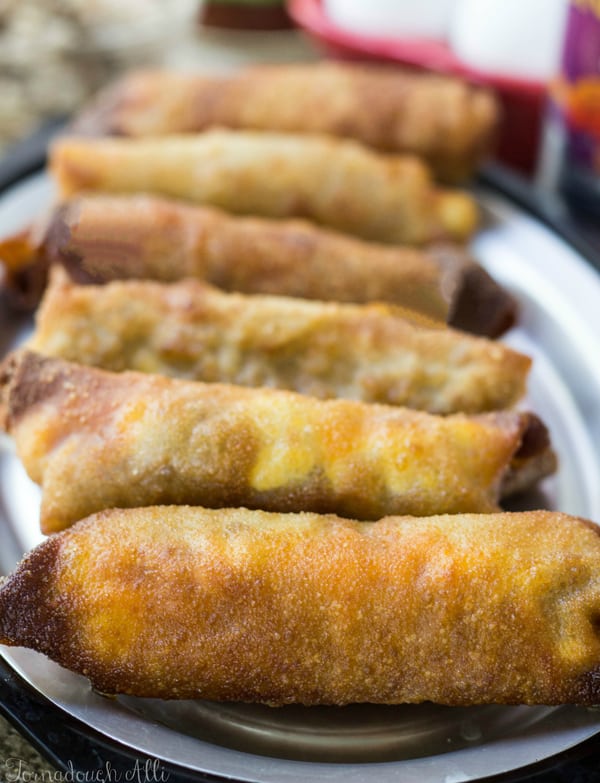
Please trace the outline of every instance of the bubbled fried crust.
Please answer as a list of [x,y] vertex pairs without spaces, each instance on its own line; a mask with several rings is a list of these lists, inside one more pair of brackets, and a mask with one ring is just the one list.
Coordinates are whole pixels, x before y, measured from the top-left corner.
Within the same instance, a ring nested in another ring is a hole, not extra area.
[[80,131],[140,136],[199,131],[215,126],[293,132],[326,133],[354,139],[385,152],[415,153],[426,158],[439,177],[453,182],[470,176],[490,149],[498,121],[498,105],[489,91],[473,87],[453,78],[364,64],[319,63],[254,67],[223,76],[204,76],[161,71],[133,72],[107,90],[95,104],[89,107],[77,124]]
[[44,532],[54,532],[94,512],[111,507],[134,507],[158,504],[189,504],[216,507],[239,505],[276,511],[311,511],[341,514],[355,518],[376,519],[388,513],[430,514],[496,510],[503,478],[518,452],[532,420],[531,414],[507,412],[441,417],[402,408],[343,400],[321,400],[291,392],[176,380],[157,375],[131,372],[111,373],[23,351],[4,365],[2,394],[6,427],[15,440],[17,451],[31,478],[43,486],[42,525]]
[[0,588],[0,643],[31,646],[86,677],[101,691],[164,698],[201,698],[282,704],[413,703],[429,701],[450,705],[600,703],[600,540],[595,525],[555,512],[389,518],[371,524],[312,514],[277,514],[241,509],[157,508],[105,511],[44,542]]
[[47,355],[113,371],[136,370],[195,380],[288,389],[322,398],[336,397],[405,406],[442,414],[457,412],[474,413],[510,407],[523,396],[531,359],[502,345],[448,329],[428,328],[409,320],[412,314],[382,305],[347,305],[261,295],[226,294],[191,278],[171,285],[146,281],[116,281],[100,286],[78,286],[69,281],[62,269],[56,269],[36,318],[36,329],[28,349]]

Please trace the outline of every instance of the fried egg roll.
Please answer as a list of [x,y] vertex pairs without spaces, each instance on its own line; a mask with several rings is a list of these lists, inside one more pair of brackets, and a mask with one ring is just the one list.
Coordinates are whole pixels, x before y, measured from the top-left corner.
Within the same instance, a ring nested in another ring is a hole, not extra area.
[[168,285],[146,281],[117,281],[99,286],[78,286],[69,281],[63,270],[57,269],[36,317],[36,330],[27,347],[35,352],[113,371],[134,370],[196,380],[288,389],[322,398],[336,397],[405,406],[442,414],[457,412],[473,413],[510,407],[524,395],[531,359],[500,344],[448,329],[423,327],[403,316],[404,312],[382,305],[344,305],[281,297],[224,293],[194,279]]
[[110,88],[87,111],[78,124],[85,132],[106,133],[138,137],[200,131],[216,126],[237,129],[331,134],[354,139],[386,153],[411,153],[425,158],[440,178],[453,182],[470,176],[488,151],[499,119],[497,103],[490,91],[469,85],[455,78],[374,65],[321,62],[317,64],[297,64],[254,67],[224,75],[181,73],[157,70],[132,72]]
[[[197,277],[224,289],[246,293],[279,294],[303,298],[360,303],[383,301],[406,307],[470,332],[497,337],[516,322],[516,301],[479,266],[461,246],[447,243],[420,249],[369,243],[298,220],[277,221],[250,217],[235,217],[216,209],[147,196],[98,196],[75,198],[56,210],[44,231],[43,249],[51,261],[60,260],[76,280],[104,282],[111,279],[148,278],[170,282],[186,277]],[[0,260],[4,248],[0,242]]]
[[208,699],[282,704],[416,703],[428,701],[449,705],[600,703],[600,538],[596,525],[561,513],[542,511],[509,514],[436,516],[427,518],[388,517],[372,524],[313,514],[278,514],[242,509],[211,510],[172,506],[102,512],[43,542],[0,587],[0,643],[31,647],[87,678],[102,692],[168,699]]
[[555,467],[546,429],[532,414],[509,412],[441,417],[407,409],[338,399],[323,401],[293,392],[177,380],[158,375],[131,372],[113,373],[23,351],[6,360],[0,373],[1,418],[30,477],[43,487],[41,526],[45,533],[57,531],[92,513],[108,508],[172,504],[204,505],[209,507],[242,506],[275,511],[313,511],[373,520],[392,512],[424,516],[436,513],[496,510],[504,480],[535,462],[543,473]]
[[390,243],[420,244],[437,239],[468,239],[477,225],[477,211],[474,200],[467,194],[456,190],[442,190],[432,182],[428,168],[418,158],[377,154],[355,142],[319,136],[215,130],[203,134],[142,139],[105,139],[62,138],[51,149],[50,165],[62,199],[83,191],[102,191],[116,194],[146,192],[219,207],[236,214],[250,214],[273,218],[305,217],[325,226],[368,239]]

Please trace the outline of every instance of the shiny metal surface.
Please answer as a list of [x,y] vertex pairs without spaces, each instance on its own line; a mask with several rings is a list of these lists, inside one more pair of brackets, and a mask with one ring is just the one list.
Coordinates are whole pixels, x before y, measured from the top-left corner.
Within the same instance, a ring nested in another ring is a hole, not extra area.
[[[117,741],[155,757],[195,769],[240,780],[264,783],[303,781],[385,781],[457,783],[515,769],[563,751],[600,731],[600,712],[578,708],[516,707],[446,708],[433,705],[386,707],[359,705],[346,708],[282,708],[202,702],[166,702],[129,698],[107,699],[91,691],[86,680],[64,670],[32,651],[1,648],[1,653],[26,680],[70,714]],[[597,347],[600,342],[600,277],[550,232],[489,191],[478,193],[486,216],[486,224],[474,243],[474,252],[495,277],[518,296],[522,308],[520,325],[507,336],[506,342],[535,357],[528,398],[522,405],[534,409],[548,424],[561,461],[558,474],[545,482],[540,492],[521,500],[524,507],[548,506],[600,521],[600,367]],[[11,570],[17,558],[41,539],[37,524],[39,490],[28,480],[12,452],[9,439],[0,440],[0,567]],[[0,233],[6,233],[35,212],[51,197],[47,181],[40,176],[29,181],[0,202]],[[23,338],[30,325],[23,321],[4,319],[0,323],[3,350]]]

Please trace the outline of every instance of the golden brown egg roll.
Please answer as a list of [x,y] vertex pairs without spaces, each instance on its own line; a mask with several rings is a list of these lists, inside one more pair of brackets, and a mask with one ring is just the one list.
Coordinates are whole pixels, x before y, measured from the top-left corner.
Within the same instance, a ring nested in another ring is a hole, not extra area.
[[36,317],[36,330],[27,347],[35,352],[113,371],[136,370],[195,380],[288,389],[322,398],[336,397],[405,406],[440,414],[456,412],[474,413],[510,407],[524,395],[531,359],[502,345],[445,328],[427,328],[402,317],[406,313],[383,305],[345,305],[271,296],[228,294],[191,278],[171,285],[146,281],[117,281],[99,286],[75,286],[61,269],[56,269]]
[[250,214],[273,218],[305,217],[325,226],[367,239],[391,243],[420,244],[439,239],[468,239],[477,225],[477,211],[474,201],[468,194],[455,190],[443,190],[435,185],[426,166],[415,157],[379,155],[355,142],[320,136],[215,130],[203,134],[142,139],[105,139],[62,138],[51,149],[50,165],[62,199],[84,191],[102,191],[116,194],[146,192],[219,207],[236,214]]
[[303,298],[360,303],[383,301],[406,307],[470,332],[496,337],[515,323],[517,307],[514,298],[491,278],[459,244],[433,245],[422,249],[369,243],[296,220],[275,220],[233,216],[219,210],[148,196],[98,196],[75,198],[56,210],[43,233],[43,249],[51,261],[62,261],[75,279],[102,282],[112,279],[148,278],[170,282],[186,277],[197,277],[226,290],[248,293],[279,294]]
[[0,372],[0,421],[15,440],[17,452],[31,478],[43,487],[41,523],[44,532],[55,532],[92,513],[106,508],[172,504],[204,505],[209,507],[244,506],[275,511],[313,511],[374,520],[390,512],[424,516],[436,513],[496,510],[504,479],[534,462],[544,474],[555,467],[547,433],[541,423],[530,430],[537,419],[528,413],[506,412],[442,417],[403,408],[336,399],[323,401],[293,392],[177,380],[158,375],[131,372],[113,373],[23,351],[6,360]]
[[30,554],[0,588],[0,643],[32,647],[87,678],[102,692],[161,698],[195,698],[283,704],[414,703],[429,701],[448,705],[600,703],[600,537],[594,524],[556,512],[387,518],[371,524],[312,514],[274,514],[243,509],[212,510],[172,506],[102,512],[49,539]]
[[470,176],[490,148],[498,121],[498,105],[490,91],[469,85],[455,78],[374,65],[322,62],[316,64],[297,64],[254,67],[224,75],[180,73],[173,71],[141,71],[130,73],[106,91],[85,113],[77,125],[86,132],[107,133],[137,137],[198,131],[217,126],[230,128],[331,134],[354,139],[384,152],[416,154],[426,159],[441,179],[456,181]]

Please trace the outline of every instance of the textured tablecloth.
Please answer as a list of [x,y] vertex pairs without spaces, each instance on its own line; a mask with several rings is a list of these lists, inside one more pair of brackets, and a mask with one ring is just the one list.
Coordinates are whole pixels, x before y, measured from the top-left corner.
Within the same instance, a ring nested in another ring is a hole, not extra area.
[[56,769],[38,754],[33,748],[4,718],[0,717],[0,783],[19,783],[43,781],[53,781]]

